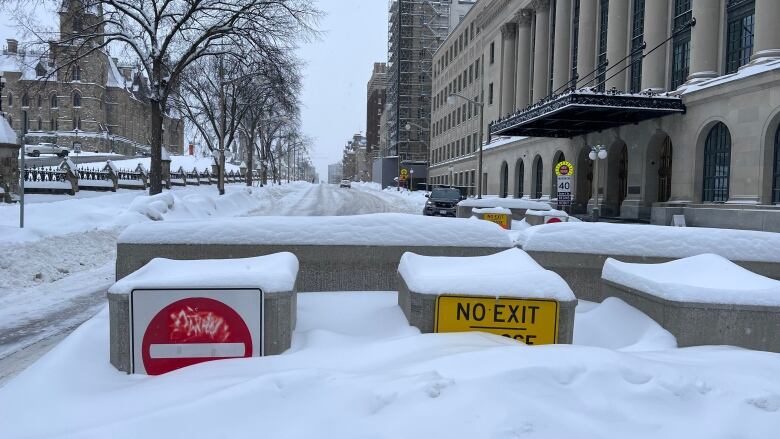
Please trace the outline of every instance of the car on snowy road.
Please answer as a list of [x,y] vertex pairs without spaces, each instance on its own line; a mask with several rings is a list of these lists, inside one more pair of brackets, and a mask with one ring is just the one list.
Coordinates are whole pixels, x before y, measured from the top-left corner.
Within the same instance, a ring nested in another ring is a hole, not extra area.
[[351,188],[351,181],[347,179],[342,179],[339,185],[340,188]]
[[56,144],[50,143],[42,143],[34,145],[25,145],[25,154],[29,156],[38,157],[42,154],[52,154],[56,155],[60,157],[65,157],[69,155],[70,151],[68,148],[60,146]]
[[434,187],[430,194],[426,194],[427,200],[423,211],[423,215],[428,216],[448,216],[455,217],[458,202],[464,199],[460,190],[454,187]]

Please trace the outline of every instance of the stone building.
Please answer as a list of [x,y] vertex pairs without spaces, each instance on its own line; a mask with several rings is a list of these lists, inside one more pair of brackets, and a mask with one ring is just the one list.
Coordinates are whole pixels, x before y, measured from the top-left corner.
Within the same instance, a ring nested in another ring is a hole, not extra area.
[[347,142],[344,148],[342,163],[343,163],[343,174],[342,178],[354,181],[371,181],[370,171],[371,165],[369,156],[367,150],[367,144],[366,137],[359,133],[356,133],[351,140]]
[[367,110],[366,133],[367,149],[370,156],[380,147],[380,135],[382,128],[381,119],[385,109],[387,92],[386,83],[386,78],[387,68],[385,63],[374,63],[372,74],[367,84]]
[[342,179],[343,173],[343,167],[342,162],[332,164],[328,165],[328,184],[339,184]]
[[[26,50],[15,40],[9,39],[0,57],[0,71],[7,81],[0,97],[7,121],[18,133],[22,127],[23,110],[27,112],[28,124],[27,144],[46,142],[72,147],[79,145],[83,151],[113,151],[130,155],[149,150],[150,138],[150,104],[148,100],[148,81],[135,67],[121,64],[101,49],[85,55],[73,64],[75,49],[68,42],[83,29],[97,23],[101,15],[100,9],[85,7],[78,1],[65,1],[60,10],[60,41],[51,42],[46,53]],[[181,119],[168,114],[163,121],[163,146],[172,153],[181,154],[183,147],[184,125]]]
[[[573,211],[587,213],[598,204],[602,215],[670,224],[672,214],[684,214],[688,225],[726,227],[780,231],[780,41],[780,1],[766,0],[479,0],[434,56],[430,182],[480,187],[486,194],[556,200],[554,165],[564,159],[575,164]],[[484,104],[485,138],[483,174],[477,177],[480,107],[460,98],[446,99],[452,92]],[[606,159],[591,161],[588,154],[594,149],[606,149]]]

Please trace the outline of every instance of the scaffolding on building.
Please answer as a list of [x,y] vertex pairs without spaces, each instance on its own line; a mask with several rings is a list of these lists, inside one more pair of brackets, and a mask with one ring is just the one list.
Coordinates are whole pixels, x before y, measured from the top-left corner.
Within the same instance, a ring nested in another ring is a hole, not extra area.
[[383,156],[400,156],[402,162],[428,162],[430,131],[432,75],[432,61],[435,52],[448,36],[450,21],[450,0],[389,0],[387,101],[388,121],[388,145],[384,146]]

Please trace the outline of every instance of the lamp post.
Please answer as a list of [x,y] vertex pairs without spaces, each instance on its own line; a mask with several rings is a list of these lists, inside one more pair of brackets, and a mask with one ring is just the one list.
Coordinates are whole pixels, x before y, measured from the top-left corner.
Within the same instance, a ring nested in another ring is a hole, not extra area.
[[599,193],[599,174],[598,161],[606,159],[608,155],[606,146],[602,145],[592,146],[588,156],[590,160],[594,162],[595,186],[595,203],[592,212],[592,217],[594,222],[598,221],[600,216]]
[[[476,106],[480,111],[479,147],[478,158],[478,169],[477,182],[478,190],[477,189],[478,199],[481,199],[483,190],[482,185],[483,150],[484,115],[484,102],[477,101],[466,97],[456,93],[453,93],[448,96],[447,101],[448,104],[454,104],[458,98],[463,99]],[[490,132],[488,135],[488,141],[490,141]]]

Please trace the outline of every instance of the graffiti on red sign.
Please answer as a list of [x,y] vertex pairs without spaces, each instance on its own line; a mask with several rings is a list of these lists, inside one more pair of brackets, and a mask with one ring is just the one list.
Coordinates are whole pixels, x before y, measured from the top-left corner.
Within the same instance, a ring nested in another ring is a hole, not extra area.
[[206,338],[210,341],[223,342],[227,341],[230,336],[229,328],[224,318],[209,311],[198,311],[190,307],[187,307],[175,313],[171,313],[170,338],[171,341],[185,342],[196,340],[202,340]]

